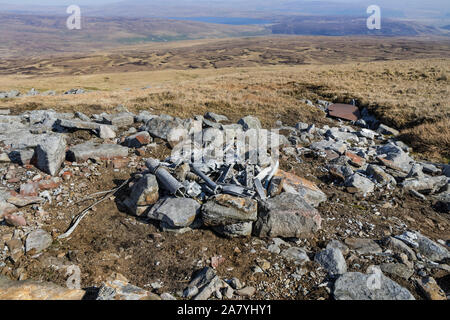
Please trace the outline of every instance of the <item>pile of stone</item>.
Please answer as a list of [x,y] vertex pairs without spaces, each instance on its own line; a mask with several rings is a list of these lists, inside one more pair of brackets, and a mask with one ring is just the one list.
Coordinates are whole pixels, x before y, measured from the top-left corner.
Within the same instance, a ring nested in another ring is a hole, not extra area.
[[[264,130],[257,117],[247,116],[232,124],[227,117],[210,112],[192,119],[182,119],[166,115],[155,115],[145,111],[135,115],[120,106],[114,114],[104,113],[88,116],[80,112],[60,113],[53,110],[36,110],[17,115],[5,111],[0,114],[0,158],[3,186],[0,190],[0,217],[9,225],[21,228],[27,224],[18,211],[27,206],[38,206],[60,195],[59,186],[75,171],[87,177],[95,173],[94,164],[109,160],[117,171],[125,166],[138,170],[128,185],[129,193],[115,200],[133,215],[153,221],[164,231],[182,233],[201,228],[208,228],[225,237],[254,237],[275,239],[267,250],[299,265],[313,261],[324,269],[334,284],[334,298],[342,299],[413,299],[408,291],[382,274],[378,279],[380,290],[372,292],[364,288],[373,273],[347,272],[348,252],[357,255],[383,255],[390,249],[396,257],[379,266],[383,273],[411,279],[413,273],[429,267],[448,268],[448,244],[439,244],[415,232],[406,232],[379,242],[369,239],[345,239],[345,243],[332,241],[322,250],[307,251],[300,247],[279,248],[282,239],[303,239],[313,236],[321,229],[322,219],[318,209],[328,197],[314,182],[280,169],[280,150],[283,157],[300,162],[305,154],[325,159],[322,171],[331,177],[332,184],[350,193],[358,193],[367,197],[378,191],[388,193],[396,188],[409,193],[422,201],[436,201],[440,210],[449,211],[449,188],[450,166],[414,160],[407,145],[396,139],[395,130],[375,122],[364,110],[361,118],[353,123],[363,128],[357,128],[340,123],[337,127],[319,127],[301,122],[292,127],[278,123],[275,131]],[[183,294],[185,298],[201,299],[238,296],[252,297],[256,288],[242,286],[235,280],[220,279],[211,268],[205,268],[195,275]],[[13,261],[17,261],[23,253],[37,254],[47,249],[52,244],[52,236],[40,227],[26,229],[25,237],[7,239],[6,245]],[[98,299],[157,298],[145,290],[128,286],[127,280],[120,277],[104,283]],[[166,159],[144,159],[144,153],[161,141],[173,151]],[[417,280],[418,286],[429,296],[437,296],[434,280],[424,276]],[[84,136],[82,144],[73,136]],[[19,165],[24,176],[16,175]]]
[[438,201],[438,207],[445,212],[449,211],[449,175],[448,165],[414,160],[409,154],[411,149],[402,142],[395,138],[395,132],[384,125],[379,125],[376,131],[365,128],[358,130],[346,125],[334,127],[325,126],[319,129],[304,123],[298,123],[295,128],[290,128],[292,133],[288,139],[298,145],[310,145],[306,147],[289,147],[282,150],[298,159],[301,154],[313,154],[326,160],[327,164],[324,169],[335,179],[335,184],[344,186],[348,192],[361,194],[366,196],[378,190],[391,190],[396,187],[400,187],[414,196],[425,201],[429,199]]
[[[268,153],[289,141],[276,133],[262,129],[258,119],[250,116],[243,118],[235,125],[223,125],[218,121],[225,121],[226,117],[209,113],[202,117],[183,121],[165,116],[153,117],[146,122],[145,129],[154,137],[166,140],[175,147],[172,155],[162,163],[156,159],[150,159],[146,162],[149,171],[138,175],[130,188],[130,195],[123,203],[133,215],[157,221],[164,231],[183,232],[202,227],[211,228],[220,234],[228,237],[249,236],[253,234],[260,237],[273,236],[294,237],[309,236],[320,229],[321,219],[316,207],[327,199],[326,195],[312,182],[280,170],[276,155]],[[239,139],[216,139],[224,132],[236,138],[240,134],[256,141],[270,141],[269,145],[256,143],[254,150]],[[124,142],[128,145],[139,145],[136,136],[132,136]],[[181,152],[186,145],[189,152],[187,155]],[[223,151],[231,162],[224,161]],[[202,161],[194,161],[196,156]]]

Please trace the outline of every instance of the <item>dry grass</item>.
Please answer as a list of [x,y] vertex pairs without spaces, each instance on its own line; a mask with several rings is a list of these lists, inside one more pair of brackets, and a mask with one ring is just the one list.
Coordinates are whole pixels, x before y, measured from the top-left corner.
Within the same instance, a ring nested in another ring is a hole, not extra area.
[[[94,88],[93,92],[78,96],[30,97],[0,102],[0,107],[11,108],[17,112],[27,109],[44,108],[71,111],[76,110],[92,113],[110,110],[120,104],[125,105],[130,111],[151,110],[156,113],[165,113],[182,117],[189,117],[211,111],[227,115],[234,121],[247,114],[257,115],[265,126],[273,126],[276,119],[292,125],[299,121],[324,123],[328,121],[322,112],[301,102],[302,99],[326,99],[336,102],[348,102],[353,98],[357,99],[360,105],[367,107],[384,122],[401,130],[402,138],[428,159],[450,159],[450,131],[449,81],[446,75],[450,74],[450,59],[415,60],[307,66],[273,66],[269,67],[177,70],[115,73],[72,76],[44,77],[5,76],[0,81],[0,86],[7,84],[10,88],[67,89],[74,87]],[[149,85],[151,89],[141,89]]]

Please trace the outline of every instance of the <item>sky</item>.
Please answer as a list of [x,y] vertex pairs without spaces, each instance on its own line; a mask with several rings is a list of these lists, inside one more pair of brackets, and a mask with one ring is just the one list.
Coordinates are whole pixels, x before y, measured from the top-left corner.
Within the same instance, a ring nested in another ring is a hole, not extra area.
[[[448,0],[430,0],[426,1],[420,0],[373,0],[369,1],[363,0],[326,0],[326,2],[335,2],[358,3],[366,3],[370,2],[372,4],[384,3],[394,7],[413,6],[421,5],[426,6],[437,6],[444,5],[450,1]],[[55,5],[61,5],[80,4],[80,5],[113,3],[115,2],[119,2],[122,0],[0,0],[0,3],[17,4],[28,4]],[[151,3],[151,0],[146,1],[144,0],[140,0],[143,2]],[[199,0],[199,2],[207,2],[204,0]],[[275,4],[278,1],[274,0]],[[245,0],[240,1],[245,2]]]
[[45,5],[67,5],[76,4],[81,5],[104,4],[116,2],[118,2],[121,0],[0,0],[0,3],[15,4],[22,4]]

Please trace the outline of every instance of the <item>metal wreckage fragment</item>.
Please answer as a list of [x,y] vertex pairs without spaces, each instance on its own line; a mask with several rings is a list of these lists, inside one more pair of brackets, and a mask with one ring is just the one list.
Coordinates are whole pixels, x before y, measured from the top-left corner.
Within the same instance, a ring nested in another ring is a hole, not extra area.
[[185,193],[186,191],[183,185],[172,176],[166,169],[162,168],[159,161],[155,159],[149,159],[146,161],[146,165],[150,172],[155,175],[158,181],[162,184],[163,188],[167,190],[173,195],[179,197],[185,197]]
[[[245,181],[242,185],[233,173],[235,164],[224,165],[214,173],[220,174],[216,182],[203,172],[200,165],[194,164],[190,164],[189,168],[192,174],[197,177],[196,181],[183,181],[183,183],[177,180],[159,160],[149,158],[146,162],[146,165],[150,172],[155,175],[162,188],[166,190],[172,195],[178,197],[182,197],[199,198],[202,193],[212,196],[220,194],[226,194],[238,197],[249,198],[258,198],[263,201],[267,200],[267,191],[270,181],[278,170],[279,166],[278,161],[272,166],[262,169],[257,166],[249,165],[244,166],[244,169],[238,173],[243,175]],[[255,177],[255,171],[259,171],[257,175]]]

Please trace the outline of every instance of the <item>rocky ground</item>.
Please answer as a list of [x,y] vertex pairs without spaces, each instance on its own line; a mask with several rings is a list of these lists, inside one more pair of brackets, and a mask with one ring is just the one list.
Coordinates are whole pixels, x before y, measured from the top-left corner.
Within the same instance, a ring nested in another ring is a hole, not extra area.
[[[271,131],[264,130],[256,117],[247,116],[234,125],[224,116],[211,113],[188,120],[143,112],[134,115],[119,105],[112,114],[59,113],[52,110],[35,110],[17,114],[3,109],[0,116],[0,173],[2,186],[0,192],[0,299],[38,298],[87,299],[328,299],[422,299],[445,300],[450,296],[449,235],[449,165],[414,160],[407,145],[396,139],[397,131],[380,123],[364,109],[357,121],[332,120],[333,126],[299,122],[294,128],[277,121]],[[307,102],[326,112],[331,103],[325,101]],[[67,288],[68,281],[77,284],[77,269],[80,276],[80,290]],[[191,146],[190,158],[182,158],[182,149]],[[218,150],[224,151],[230,161],[226,163]],[[248,146],[238,140],[243,135],[247,136]]]

